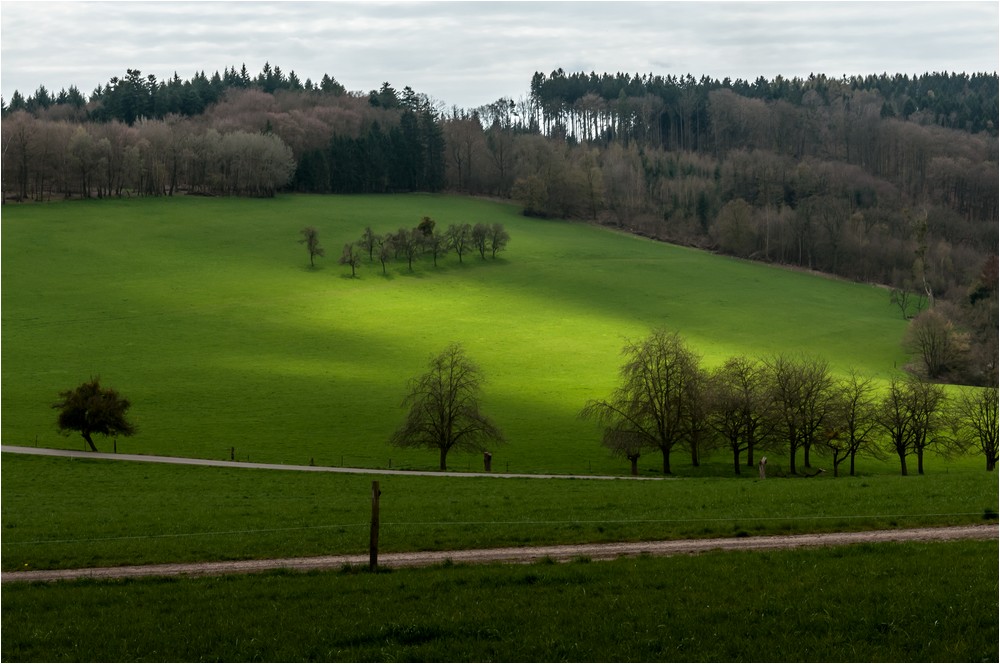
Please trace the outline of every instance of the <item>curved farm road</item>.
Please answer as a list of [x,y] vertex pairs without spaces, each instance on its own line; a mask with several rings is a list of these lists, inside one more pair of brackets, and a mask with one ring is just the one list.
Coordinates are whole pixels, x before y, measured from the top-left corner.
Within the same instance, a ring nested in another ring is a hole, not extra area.
[[[547,559],[564,562],[583,557],[595,560],[602,560],[642,555],[664,556],[699,553],[718,550],[761,550],[844,545],[864,543],[918,541],[942,541],[964,539],[999,539],[998,524],[968,526],[777,536],[683,540],[625,543],[562,545],[453,551],[391,553],[379,555],[380,566],[395,568],[430,566],[448,561],[467,564],[496,563],[529,563]],[[31,582],[79,579],[111,579],[156,576],[209,576],[261,572],[280,569],[301,571],[338,569],[346,565],[369,565],[368,555],[339,555],[301,558],[152,565],[62,570],[45,570],[3,573],[2,582]]]
[[519,479],[579,479],[602,480],[657,481],[669,481],[677,478],[637,476],[573,475],[560,474],[486,473],[475,472],[399,470],[372,468],[318,466],[230,461],[196,458],[132,454],[107,453],[47,448],[38,448],[22,446],[2,445],[0,451],[4,453],[57,457],[94,459],[114,461],[123,461],[262,470],[276,470],[346,474],[476,478]]

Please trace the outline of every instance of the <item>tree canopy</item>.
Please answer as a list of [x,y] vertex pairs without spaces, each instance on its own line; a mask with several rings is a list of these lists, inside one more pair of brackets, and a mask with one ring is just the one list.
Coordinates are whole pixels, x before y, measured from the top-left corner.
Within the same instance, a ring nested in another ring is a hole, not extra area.
[[92,437],[96,434],[107,436],[130,436],[136,433],[136,426],[127,419],[127,412],[131,405],[130,401],[119,394],[115,389],[101,387],[99,378],[95,377],[70,390],[59,392],[60,400],[51,406],[59,411],[57,421],[59,429],[64,432],[78,431],[93,451],[98,451]]

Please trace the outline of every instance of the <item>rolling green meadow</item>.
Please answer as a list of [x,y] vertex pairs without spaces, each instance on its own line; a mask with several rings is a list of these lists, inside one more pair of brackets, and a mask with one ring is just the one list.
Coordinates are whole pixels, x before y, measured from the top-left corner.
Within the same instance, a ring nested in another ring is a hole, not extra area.
[[[494,472],[625,475],[629,465],[606,454],[596,426],[577,417],[586,400],[606,396],[616,384],[621,348],[659,325],[678,331],[709,367],[733,355],[805,354],[824,358],[836,374],[853,368],[886,382],[906,360],[899,343],[906,325],[882,289],[680,248],[586,224],[524,218],[513,205],[449,196],[280,196],[271,200],[186,198],[5,205],[2,211],[2,443],[82,450],[83,439],[58,433],[52,404],[60,393],[95,375],[130,399],[138,435],[116,441],[118,452],[372,469],[363,475],[208,467],[2,454],[2,570],[13,571],[367,552],[371,480],[382,484],[380,550],[384,552],[800,533],[996,522],[998,483],[979,457],[926,459],[927,475],[900,477],[896,462],[860,457],[857,477],[732,477],[731,459],[720,453],[693,469],[681,450],[674,453],[675,478],[659,478],[659,455],[643,456],[639,472],[650,480],[379,476],[379,469],[436,470],[437,452],[391,448],[387,440],[402,420],[407,382],[450,342],[461,343],[486,376],[482,406],[503,430],[509,443],[492,451]],[[97,582],[3,583],[3,661],[554,661],[996,661],[997,652],[997,544],[993,542],[877,545],[551,564],[331,572]],[[503,223],[512,239],[495,261],[470,254],[387,267],[365,261],[355,279],[336,261],[344,244],[358,239],[367,225],[379,234],[415,226],[426,215],[444,229],[451,223]],[[326,254],[312,270],[298,231],[314,225]],[[451,453],[450,470],[481,471],[481,457]],[[814,452],[813,466],[830,466]],[[102,452],[115,444],[97,437]]]
[[[494,450],[494,471],[570,473],[626,473],[628,464],[607,457],[595,426],[576,417],[587,399],[605,397],[616,383],[622,345],[662,325],[679,332],[709,367],[734,354],[802,353],[823,357],[839,373],[853,367],[884,380],[906,361],[899,344],[905,324],[882,289],[714,256],[578,223],[523,218],[511,205],[447,196],[403,195],[378,197],[284,196],[271,200],[184,198],[76,202],[4,207],[2,225],[2,435],[5,443],[81,449],[80,436],[60,436],[51,406],[58,393],[96,375],[131,399],[139,435],[117,441],[118,451],[212,458],[268,462],[429,469],[437,467],[435,453],[390,448],[386,441],[405,415],[400,405],[408,380],[424,371],[428,360],[452,341],[460,342],[486,375],[483,406],[505,432],[509,444]],[[424,257],[408,272],[405,261],[392,264],[384,277],[378,262],[363,264],[356,279],[336,261],[344,244],[358,239],[367,225],[379,233],[414,227],[425,214],[443,228],[452,223],[502,222],[511,234],[510,247],[495,260],[449,255],[436,268]],[[315,225],[327,254],[312,271],[298,231]],[[448,462],[457,470],[481,468],[481,459],[453,455]]]

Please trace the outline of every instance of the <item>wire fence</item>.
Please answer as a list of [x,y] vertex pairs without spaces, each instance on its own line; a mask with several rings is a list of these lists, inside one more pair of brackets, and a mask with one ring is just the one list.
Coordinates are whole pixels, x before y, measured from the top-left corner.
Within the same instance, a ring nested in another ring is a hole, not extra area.
[[[635,519],[495,521],[444,521],[380,522],[381,527],[398,528],[458,527],[487,526],[556,526],[597,525],[601,526],[622,525],[715,523],[726,522],[738,523],[772,521],[861,520],[911,519],[951,517],[985,516],[983,512],[948,512],[944,513],[847,515],[739,517],[714,517],[675,519]],[[210,531],[187,533],[130,535],[88,538],[31,540],[11,542],[5,539],[1,544],[5,547],[10,547],[49,544],[62,544],[179,538],[258,535],[272,533],[317,530],[325,530],[370,527],[370,522],[360,523],[332,524],[275,528]]]

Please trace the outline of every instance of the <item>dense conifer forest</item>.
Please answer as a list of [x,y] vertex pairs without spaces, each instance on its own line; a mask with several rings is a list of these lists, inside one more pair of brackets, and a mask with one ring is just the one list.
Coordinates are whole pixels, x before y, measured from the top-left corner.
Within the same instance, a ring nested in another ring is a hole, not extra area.
[[739,80],[631,74],[535,73],[521,99],[503,98],[474,109],[449,108],[408,87],[398,90],[388,83],[367,93],[349,91],[327,74],[317,83],[267,63],[255,77],[244,66],[184,80],[175,75],[164,81],[131,69],[85,96],[75,87],[53,94],[42,86],[26,98],[17,91],[2,108],[4,202],[123,196],[216,195],[271,196],[280,191],[327,193],[453,192],[513,199],[530,215],[589,220],[655,238],[751,259],[789,265],[885,286],[903,317],[913,318],[911,339],[916,357],[928,334],[945,336],[951,353],[934,378],[995,385],[997,360],[998,74],[939,73]]

